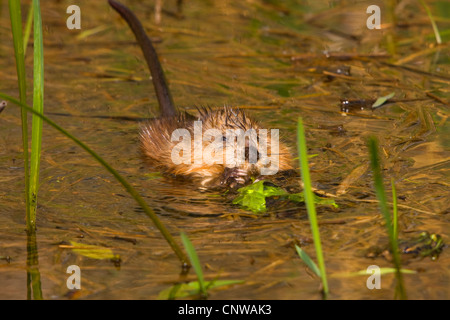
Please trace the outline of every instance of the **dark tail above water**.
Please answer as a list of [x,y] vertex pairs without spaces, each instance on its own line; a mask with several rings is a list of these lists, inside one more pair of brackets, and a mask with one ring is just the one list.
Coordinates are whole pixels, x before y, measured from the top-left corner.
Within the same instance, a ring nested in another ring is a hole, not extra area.
[[153,83],[160,108],[161,114],[163,117],[167,117],[176,115],[176,111],[161,65],[156,52],[151,42],[137,17],[136,17],[134,13],[121,3],[113,0],[108,0],[110,6],[116,10],[128,24],[132,30],[141,48],[151,73]]

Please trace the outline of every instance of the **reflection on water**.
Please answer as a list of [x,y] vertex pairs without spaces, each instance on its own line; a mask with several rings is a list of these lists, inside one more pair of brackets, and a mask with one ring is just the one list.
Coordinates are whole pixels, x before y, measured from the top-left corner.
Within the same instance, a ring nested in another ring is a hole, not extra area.
[[[376,135],[382,148],[386,185],[394,177],[399,197],[400,238],[407,239],[422,231],[439,234],[449,242],[448,195],[448,112],[442,102],[448,100],[448,46],[431,47],[429,22],[410,25],[398,31],[398,57],[389,62],[383,41],[387,29],[370,32],[365,26],[365,3],[347,6],[334,3],[327,11],[328,1],[318,1],[307,7],[290,0],[279,4],[269,1],[188,1],[183,8],[184,19],[164,14],[158,28],[152,22],[152,7],[147,3],[129,2],[156,43],[176,104],[192,113],[195,105],[240,106],[269,127],[279,128],[283,139],[295,150],[295,120],[301,115],[306,126],[312,177],[316,188],[334,194],[340,189],[339,209],[319,208],[320,227],[327,270],[330,274],[330,297],[340,299],[377,299],[393,297],[393,275],[383,276],[382,290],[370,291],[365,286],[366,278],[336,278],[333,274],[365,270],[369,265],[392,266],[384,257],[370,258],[360,252],[387,242],[383,220],[376,203],[367,162],[366,140],[369,135]],[[211,292],[211,298],[288,299],[320,299],[317,279],[310,276],[294,250],[295,243],[315,258],[306,211],[302,205],[276,203],[265,216],[258,217],[233,205],[229,196],[215,191],[203,191],[188,183],[153,174],[141,160],[138,148],[138,122],[129,120],[157,115],[157,104],[144,60],[127,27],[105,2],[84,1],[81,5],[82,31],[65,29],[66,9],[64,2],[51,1],[43,5],[46,86],[45,108],[51,118],[90,146],[125,176],[156,211],[173,235],[187,232],[198,252],[207,280],[220,279],[246,280],[244,284]],[[42,168],[36,239],[25,235],[20,118],[19,110],[8,106],[0,116],[0,298],[38,299],[93,298],[152,299],[179,279],[180,265],[175,255],[152,224],[115,180],[94,161],[71,142],[44,125]],[[409,259],[404,267],[424,272],[404,276],[409,298],[448,298],[448,253],[445,248],[438,259]],[[3,1],[0,5],[0,92],[18,95],[7,5]],[[120,270],[109,260],[98,260],[78,255],[66,247],[70,241],[108,247],[121,258]],[[396,102],[377,109],[352,110],[343,117],[339,100],[372,100],[395,91]],[[82,290],[75,296],[66,287],[68,265],[80,265]],[[421,10],[407,9],[399,19],[415,15]],[[176,12],[175,4],[167,2],[165,10]],[[27,56],[27,67],[31,71],[32,57]],[[195,280],[192,271],[185,280]]]
[[35,232],[31,232],[27,234],[27,300],[43,300],[39,268],[39,262],[38,251]]

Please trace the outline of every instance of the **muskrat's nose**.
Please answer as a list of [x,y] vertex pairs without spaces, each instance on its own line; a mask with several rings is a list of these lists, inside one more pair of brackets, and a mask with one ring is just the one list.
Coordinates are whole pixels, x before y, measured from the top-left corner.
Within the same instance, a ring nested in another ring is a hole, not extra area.
[[256,164],[258,160],[260,157],[260,155],[256,147],[245,147],[245,161],[247,161],[252,164]]

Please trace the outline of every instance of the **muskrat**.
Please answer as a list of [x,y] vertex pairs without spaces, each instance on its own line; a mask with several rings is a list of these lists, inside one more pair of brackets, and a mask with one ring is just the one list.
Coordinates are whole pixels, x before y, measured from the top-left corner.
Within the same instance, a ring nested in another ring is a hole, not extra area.
[[[187,178],[198,182],[205,187],[222,185],[232,187],[247,183],[253,178],[257,178],[262,174],[274,174],[279,171],[292,170],[292,164],[293,160],[289,149],[284,143],[278,140],[277,131],[272,130],[270,135],[254,120],[243,111],[237,108],[225,107],[217,109],[207,108],[197,108],[199,115],[194,116],[186,112],[177,112],[175,107],[157,54],[151,42],[138,19],[130,9],[114,0],[108,0],[110,5],[123,17],[132,30],[141,48],[151,73],[153,83],[160,108],[161,116],[150,120],[143,124],[140,129],[140,141],[142,153],[149,163],[164,173],[178,177]],[[177,141],[181,136],[185,145]],[[208,141],[204,136],[210,136]]]

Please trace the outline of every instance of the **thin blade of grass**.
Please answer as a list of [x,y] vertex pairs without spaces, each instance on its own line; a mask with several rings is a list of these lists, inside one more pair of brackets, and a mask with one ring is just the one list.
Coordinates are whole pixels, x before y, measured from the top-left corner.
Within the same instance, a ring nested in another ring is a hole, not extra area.
[[143,198],[139,194],[122,176],[101,157],[80,140],[72,135],[67,131],[45,116],[39,113],[29,106],[6,94],[0,93],[0,97],[12,103],[41,118],[45,122],[52,127],[73,141],[90,155],[109,172],[114,176],[116,180],[120,183],[142,208],[147,216],[149,217],[164,237],[184,266],[188,266],[190,262],[169,232],[159,219],[152,209],[147,204]]
[[31,31],[31,25],[32,27],[34,12],[32,4],[29,8],[25,29],[23,40],[24,55],[26,55],[27,48],[30,35]]
[[315,263],[309,256],[306,252],[296,245],[295,246],[296,250],[299,256],[310,269],[319,277],[321,277],[320,269],[318,267]]
[[[42,28],[42,23],[40,9],[40,0],[33,0],[34,22],[34,42],[33,95],[33,108],[38,114],[43,114],[44,86],[44,72]],[[39,184],[39,177],[42,137],[43,120],[40,117],[33,115],[32,120],[31,156],[30,159],[30,190],[29,194],[30,198],[30,214],[28,223],[30,228],[34,230],[36,222],[37,200],[37,196]]]
[[406,292],[404,287],[402,273],[400,272],[401,268],[401,265],[398,247],[398,243],[397,239],[394,235],[392,224],[391,216],[389,212],[386,195],[383,183],[383,178],[381,172],[381,165],[378,153],[378,147],[376,139],[372,137],[369,140],[369,148],[371,167],[373,173],[374,185],[379,204],[379,207],[384,217],[389,238],[389,242],[393,257],[394,265],[397,271],[396,273],[397,285],[397,291],[401,299],[406,299]]
[[422,5],[426,11],[431,23],[436,40],[436,42],[438,45],[442,44],[442,40],[437,26],[433,17],[431,11],[428,6],[425,2],[424,0],[419,0]]
[[299,116],[297,130],[298,149],[302,180],[304,184],[304,195],[313,237],[316,253],[323,289],[324,297],[326,298],[328,291],[328,285],[327,280],[324,260],[321,246],[320,235],[314,201],[314,195],[312,190],[307,155],[307,149],[302,118]]
[[198,280],[199,288],[202,295],[206,297],[207,293],[201,266],[198,256],[195,249],[187,235],[183,232],[182,231],[181,236],[182,242],[186,251],[188,255],[192,266],[197,276]]
[[[22,25],[20,1],[13,0],[9,0],[9,5],[11,25],[14,46],[19,92],[20,100],[22,103],[26,103],[26,78],[24,57],[25,53],[23,45]],[[27,229],[31,231],[32,226],[28,223],[30,220],[30,213],[29,192],[30,188],[29,165],[28,142],[28,123],[26,110],[21,109],[22,135],[22,141],[24,164],[25,197],[26,207],[26,213]]]

